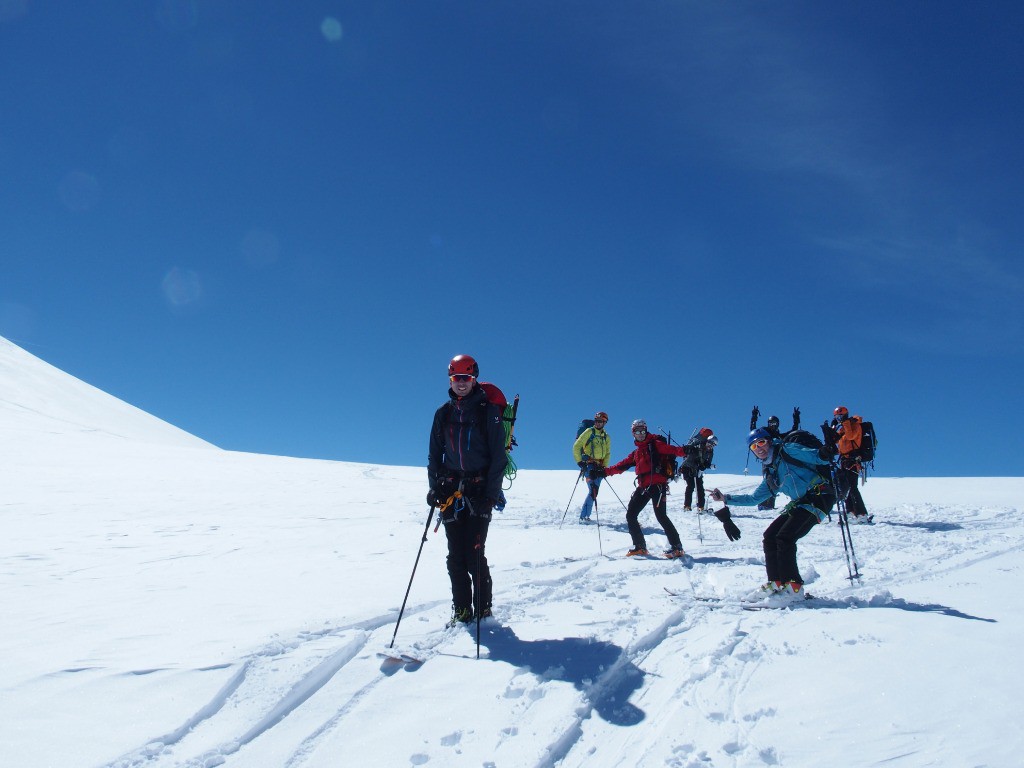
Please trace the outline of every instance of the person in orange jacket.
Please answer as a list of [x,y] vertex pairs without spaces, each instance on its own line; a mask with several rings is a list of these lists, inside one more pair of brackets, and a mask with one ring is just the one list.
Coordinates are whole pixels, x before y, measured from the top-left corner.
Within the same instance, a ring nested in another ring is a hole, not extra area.
[[688,446],[673,446],[649,433],[644,419],[633,420],[631,427],[636,447],[624,460],[606,468],[596,467],[591,470],[591,477],[604,477],[619,474],[635,467],[637,478],[637,487],[630,499],[626,513],[626,519],[633,546],[626,556],[649,555],[644,535],[638,520],[639,514],[649,501],[653,504],[656,518],[669,540],[670,549],[665,552],[667,558],[679,558],[685,556],[679,535],[666,511],[669,477],[664,474],[659,456],[677,456],[684,457],[695,449]]
[[868,514],[858,484],[862,468],[858,455],[863,440],[862,418],[856,415],[850,416],[848,408],[839,405],[834,411],[834,418],[831,424],[836,436],[836,449],[839,455],[839,469],[842,474],[843,486],[849,488],[846,503],[848,513],[857,522],[870,522],[872,516]]

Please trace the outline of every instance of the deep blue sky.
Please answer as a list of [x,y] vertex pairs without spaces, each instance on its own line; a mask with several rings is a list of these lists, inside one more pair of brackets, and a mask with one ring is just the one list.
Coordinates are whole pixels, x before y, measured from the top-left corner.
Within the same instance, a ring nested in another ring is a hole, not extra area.
[[446,363],[456,352],[476,355],[485,378],[522,397],[517,463],[528,468],[568,467],[576,423],[599,407],[610,412],[614,456],[627,454],[629,420],[641,416],[680,435],[707,424],[720,434],[719,469],[741,471],[750,407],[787,418],[797,404],[812,427],[842,404],[874,421],[880,436],[879,475],[1020,475],[1024,205],[1024,7],[1020,3],[616,2],[273,2],[262,0],[59,2],[0,0],[0,333],[48,362],[226,449],[394,464],[424,464],[430,418],[447,393]]

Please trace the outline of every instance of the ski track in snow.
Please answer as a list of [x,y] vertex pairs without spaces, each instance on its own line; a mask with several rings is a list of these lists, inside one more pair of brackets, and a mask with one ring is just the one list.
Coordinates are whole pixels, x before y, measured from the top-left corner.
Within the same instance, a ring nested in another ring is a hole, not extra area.
[[[597,555],[519,563],[495,572],[497,619],[483,624],[482,661],[473,661],[474,632],[442,629],[446,600],[408,606],[398,638],[417,614],[438,628],[400,646],[425,658],[469,656],[463,663],[509,664],[507,687],[496,706],[507,707],[509,727],[493,735],[461,731],[435,736],[434,746],[407,757],[411,765],[457,757],[480,741],[476,749],[496,755],[524,728],[546,719],[548,737],[537,745],[536,768],[586,765],[600,742],[603,764],[629,766],[659,762],[678,768],[714,765],[776,765],[782,761],[773,748],[753,744],[750,734],[758,720],[772,717],[773,711],[745,712],[736,705],[767,652],[754,633],[797,615],[791,610],[750,613],[737,606],[708,606],[692,599],[694,586],[735,568],[749,571],[757,558],[704,557],[683,566],[674,561],[636,561]],[[218,693],[181,725],[107,764],[108,768],[183,766],[205,768],[226,764],[258,765],[268,756],[263,744],[271,734],[273,763],[293,768],[324,762],[317,750],[339,737],[358,710],[389,695],[387,681],[426,670],[448,658],[421,664],[395,664],[376,657],[390,639],[397,613],[390,612],[357,623],[274,642],[238,662]],[[921,580],[1021,549],[1019,541],[979,558],[966,543],[951,562],[948,545],[930,547],[929,540],[944,529],[906,523],[906,544],[926,554],[910,572],[879,570],[858,553],[862,572],[871,568],[871,586],[852,585],[847,596],[823,599],[813,608],[843,610],[883,607],[942,611],[945,606],[919,606],[892,597],[881,585]],[[526,640],[517,638],[514,627],[542,628],[545,609],[581,605],[594,619],[578,625],[594,634],[590,639]],[[654,622],[631,611],[629,597],[641,568],[655,583],[685,573],[676,596],[666,595],[663,619]],[[719,732],[719,750],[713,754],[688,742],[677,724],[696,715]],[[690,664],[685,686],[671,691],[652,684],[663,665]],[[629,740],[628,728],[609,729],[597,724],[630,725],[646,718],[646,727],[666,738],[641,747]],[[1005,510],[973,531],[972,536],[991,536]],[[868,544],[871,526],[852,526],[855,544]],[[536,663],[564,657],[565,663],[541,670]],[[839,537],[835,521],[815,533]],[[845,567],[842,551],[833,549],[833,567]],[[573,668],[573,662],[590,653],[596,661]],[[957,519],[949,510],[935,510],[939,520]]]

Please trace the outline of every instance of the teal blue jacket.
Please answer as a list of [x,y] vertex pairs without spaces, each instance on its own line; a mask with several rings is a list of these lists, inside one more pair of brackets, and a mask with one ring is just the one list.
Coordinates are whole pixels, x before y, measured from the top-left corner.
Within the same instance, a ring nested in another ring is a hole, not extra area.
[[[793,505],[805,508],[815,514],[820,522],[825,518],[826,512],[808,501],[808,497],[819,496],[824,492],[831,492],[831,477],[826,478],[813,467],[821,463],[816,449],[793,443],[785,443],[775,438],[771,453],[764,464],[764,478],[761,484],[749,494],[725,494],[725,503],[732,506],[754,506],[780,493],[784,494],[793,500]],[[822,471],[830,474],[828,466],[824,464]]]

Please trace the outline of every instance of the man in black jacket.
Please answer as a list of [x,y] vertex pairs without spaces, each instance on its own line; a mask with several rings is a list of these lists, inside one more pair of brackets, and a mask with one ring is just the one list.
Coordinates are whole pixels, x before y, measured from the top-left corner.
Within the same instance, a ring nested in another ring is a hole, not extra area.
[[449,363],[449,400],[436,411],[431,428],[428,457],[428,504],[439,508],[448,543],[447,569],[451,580],[453,603],[452,624],[491,615],[492,584],[485,552],[485,544],[492,510],[501,493],[502,480],[507,461],[501,406],[490,403],[483,388],[477,382],[479,368],[475,360],[467,355],[458,355]]
[[717,444],[717,439],[710,428],[704,427],[688,441],[688,445],[694,448],[693,453],[688,453],[681,465],[681,473],[686,483],[684,497],[684,511],[690,511],[694,488],[696,487],[698,512],[703,511],[705,507],[705,491],[703,481],[703,471],[712,466],[714,448]]

